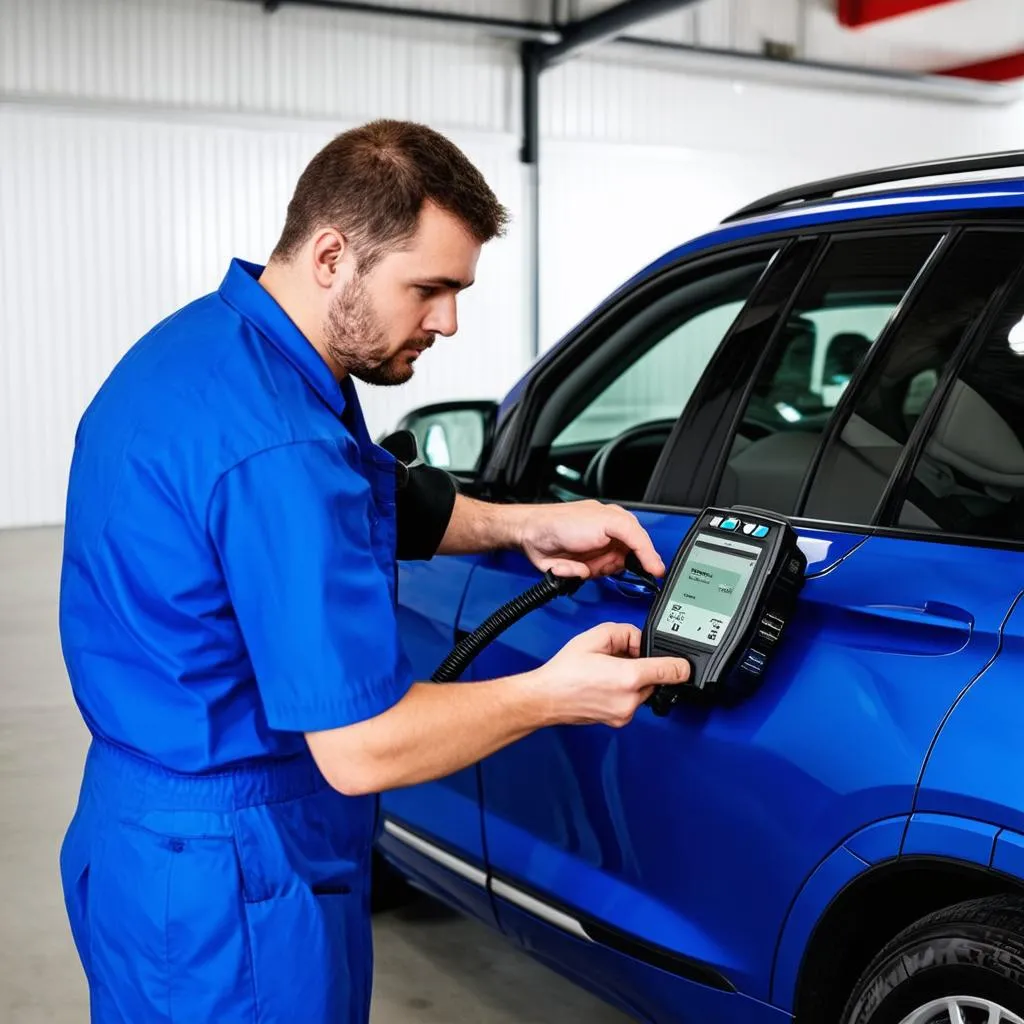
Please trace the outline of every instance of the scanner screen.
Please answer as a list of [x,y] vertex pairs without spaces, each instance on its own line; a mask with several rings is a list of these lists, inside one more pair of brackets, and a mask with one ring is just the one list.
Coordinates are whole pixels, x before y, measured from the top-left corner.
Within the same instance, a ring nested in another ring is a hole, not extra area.
[[657,627],[658,632],[681,639],[699,642],[714,647],[718,646],[750,582],[762,548],[702,531],[691,549],[678,575]]

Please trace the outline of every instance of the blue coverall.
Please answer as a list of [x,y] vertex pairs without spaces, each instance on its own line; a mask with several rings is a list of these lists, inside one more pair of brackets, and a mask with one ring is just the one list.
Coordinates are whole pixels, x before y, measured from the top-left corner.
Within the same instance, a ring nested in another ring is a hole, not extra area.
[[[76,701],[92,735],[78,805],[61,847],[60,864],[68,917],[89,985],[92,1020],[99,1022],[202,1024],[366,1022],[372,973],[368,875],[379,804],[374,796],[347,798],[325,784],[301,733],[338,727],[378,714],[401,699],[413,681],[397,632],[394,597],[398,512],[395,459],[371,441],[350,379],[339,384],[317,352],[257,280],[261,267],[234,259],[219,289],[176,312],[135,344],[107,378],[78,425],[69,484],[60,601],[61,644]],[[410,515],[421,533],[409,557],[429,557],[444,531],[455,495],[434,487],[434,499]]]

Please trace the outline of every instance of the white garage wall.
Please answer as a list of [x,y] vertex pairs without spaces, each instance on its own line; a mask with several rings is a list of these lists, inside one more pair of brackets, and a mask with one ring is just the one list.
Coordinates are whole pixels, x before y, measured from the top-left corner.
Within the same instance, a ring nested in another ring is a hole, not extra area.
[[463,39],[392,38],[321,11],[286,10],[267,18],[257,5],[212,1],[0,0],[0,221],[4,234],[0,273],[6,300],[0,304],[0,527],[61,521],[74,429],[86,404],[121,353],[150,325],[190,299],[217,287],[232,255],[262,262],[277,238],[295,179],[308,159],[333,134],[370,117],[387,115],[425,120],[444,128],[478,165],[514,217],[508,237],[485,248],[476,285],[460,303],[460,331],[436,345],[409,385],[363,390],[371,430],[385,430],[409,407],[444,398],[502,395],[528,360],[524,172],[518,161],[519,138],[504,123],[514,50]]
[[855,170],[975,152],[1020,148],[1024,139],[1024,104],[995,107],[840,89],[801,87],[747,74],[713,75],[665,67],[663,61],[629,65],[603,57],[571,62],[548,73],[544,81],[541,235],[541,343],[546,348],[630,274],[750,201],[784,187]]
[[[412,117],[447,131],[477,161],[516,219],[509,237],[484,251],[477,286],[464,297],[459,336],[438,345],[405,388],[369,390],[365,399],[372,428],[383,429],[416,403],[448,397],[501,394],[526,366],[527,351],[525,173],[519,162],[519,76],[515,45],[484,40],[456,30],[286,6],[272,16],[236,0],[0,0],[0,276],[6,300],[0,304],[0,526],[60,522],[74,427],[85,404],[118,356],[155,320],[218,282],[232,254],[261,261],[277,236],[294,178],[315,148],[337,131],[374,116]],[[635,269],[759,193],[826,173],[885,162],[1016,144],[1022,114],[938,102],[904,101],[678,72],[608,50],[546,74],[543,80],[541,342],[546,347]],[[542,17],[509,0],[479,0],[482,14]]]
[[[218,286],[232,256],[261,261],[276,240],[293,182],[308,158],[331,134],[325,130],[244,126],[0,107],[0,137],[5,157],[0,163],[0,217],[5,237],[0,266],[6,300],[0,304],[0,525],[60,521],[75,425],[83,409],[126,346],[175,308]],[[460,330],[454,339],[441,340],[407,386],[364,391],[370,428],[385,429],[408,407],[438,398],[501,392],[522,368],[526,355],[521,246],[512,234],[509,239],[484,251],[478,272],[480,280],[461,305]],[[518,216],[522,208],[514,139],[459,139]]]

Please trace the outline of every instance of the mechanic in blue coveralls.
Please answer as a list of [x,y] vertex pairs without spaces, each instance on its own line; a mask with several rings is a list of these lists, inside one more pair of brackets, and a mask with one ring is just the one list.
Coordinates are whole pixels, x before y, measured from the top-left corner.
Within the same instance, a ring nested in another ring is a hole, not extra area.
[[445,473],[419,470],[399,489],[395,460],[368,436],[353,380],[386,386],[404,382],[435,337],[456,333],[456,295],[472,283],[481,246],[503,232],[507,214],[474,166],[448,140],[421,125],[377,121],[334,138],[312,161],[297,183],[280,240],[264,268],[235,259],[217,291],[177,311],[137,341],[104,383],[79,425],[70,477],[60,601],[61,642],[75,697],[92,735],[78,806],[62,845],[61,870],[70,927],[87,976],[93,1021],[142,1023],[367,1022],[372,978],[369,871],[379,792],[452,774],[538,728],[558,723],[626,724],[654,685],[685,679],[685,662],[638,659],[639,633],[631,626],[610,624],[582,633],[536,671],[466,686],[415,683],[401,649],[394,607],[395,559],[517,547],[541,570],[596,575],[619,571],[629,550],[655,575],[665,571],[647,535],[628,511],[595,503],[501,508],[458,496]]

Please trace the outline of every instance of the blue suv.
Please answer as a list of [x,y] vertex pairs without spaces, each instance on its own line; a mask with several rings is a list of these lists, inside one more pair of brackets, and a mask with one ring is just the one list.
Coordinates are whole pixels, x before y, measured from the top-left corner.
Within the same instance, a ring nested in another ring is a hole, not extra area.
[[[657,261],[624,285],[537,362],[501,403],[459,402],[419,409],[407,418],[425,458],[454,472],[466,493],[521,504],[596,497],[634,510],[667,563],[702,507],[742,505],[772,510],[792,519],[808,562],[806,585],[762,687],[738,706],[676,707],[663,718],[642,707],[628,728],[562,727],[543,730],[446,779],[384,794],[378,852],[383,869],[501,931],[511,942],[640,1021],[707,1024],[1024,1024],[1024,515],[1024,175],[1024,152],[880,170],[769,196]],[[428,678],[456,642],[539,577],[519,552],[402,564],[399,583],[401,628],[418,677]],[[462,677],[468,681],[532,670],[579,632],[609,619],[643,624],[653,596],[648,583],[627,573],[586,585],[529,614],[483,650]],[[1002,180],[964,180],[995,168],[1011,168]]]

